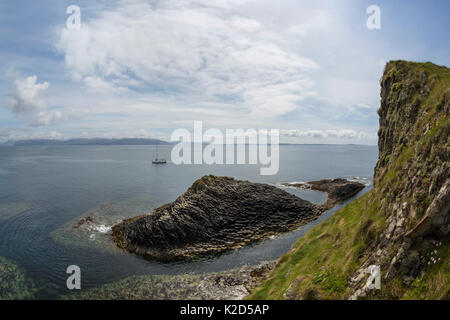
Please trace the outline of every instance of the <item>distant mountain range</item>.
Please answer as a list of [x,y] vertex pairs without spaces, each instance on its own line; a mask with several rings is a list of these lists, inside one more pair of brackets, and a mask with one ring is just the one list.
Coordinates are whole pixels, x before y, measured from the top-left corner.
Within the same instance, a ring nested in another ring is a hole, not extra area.
[[[97,138],[76,138],[67,140],[44,139],[40,139],[18,140],[16,141],[10,140],[0,144],[0,146],[48,146],[55,145],[53,146],[64,145],[133,145],[170,145],[176,142],[173,143],[157,139],[145,138],[123,138],[119,139]],[[325,144],[309,144],[287,143],[279,143],[279,145],[327,145]],[[204,145],[208,145],[210,143],[204,143]],[[346,144],[349,145],[356,145],[354,144]],[[249,145],[246,142],[245,145]]]
[[14,141],[9,141],[1,145],[8,146],[34,146],[67,145],[166,145],[171,144],[165,141],[157,139],[145,138],[125,138],[119,139],[97,138],[77,138],[73,139],[65,140],[43,139],[22,140]]

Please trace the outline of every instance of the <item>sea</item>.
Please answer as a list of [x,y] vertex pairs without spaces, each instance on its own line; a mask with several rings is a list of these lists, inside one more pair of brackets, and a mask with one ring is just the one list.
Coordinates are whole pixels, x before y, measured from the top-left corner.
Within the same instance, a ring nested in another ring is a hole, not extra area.
[[[152,164],[156,146],[23,146],[0,147],[0,255],[16,263],[36,285],[39,299],[54,299],[69,292],[66,286],[67,275],[66,270],[69,265],[78,265],[81,270],[83,291],[134,275],[172,275],[215,272],[276,259],[289,250],[294,242],[314,226],[328,218],[345,203],[325,212],[319,219],[296,230],[219,256],[190,262],[164,263],[148,260],[130,253],[102,250],[95,247],[84,247],[58,241],[52,235],[57,229],[94,208],[98,211],[112,203],[128,207],[123,218],[148,212],[153,209],[176,199],[198,178],[210,174],[275,185],[304,199],[316,203],[323,203],[327,197],[325,193],[282,186],[282,183],[297,182],[334,178],[345,178],[366,183],[366,188],[354,197],[359,197],[372,188],[372,177],[378,154],[377,146],[349,145],[281,145],[279,153],[279,172],[274,175],[260,175],[260,165],[176,165],[170,161],[171,145],[159,145],[158,156],[169,159],[168,164]],[[109,232],[110,226],[101,225],[91,234],[89,241],[96,241],[95,233]]]

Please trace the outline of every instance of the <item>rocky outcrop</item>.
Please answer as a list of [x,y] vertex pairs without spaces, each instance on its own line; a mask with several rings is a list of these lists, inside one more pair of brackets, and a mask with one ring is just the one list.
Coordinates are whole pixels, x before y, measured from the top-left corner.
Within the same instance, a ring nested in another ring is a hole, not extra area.
[[247,265],[237,268],[220,272],[201,274],[187,274],[170,276],[164,275],[144,275],[127,277],[121,280],[109,283],[102,286],[87,290],[83,290],[62,296],[62,300],[240,300],[246,296],[261,280],[264,280],[275,265],[275,261],[271,261],[252,266]]
[[292,230],[304,224],[314,220],[323,212],[322,208],[289,193],[276,187],[264,184],[236,180],[232,178],[211,176],[205,176],[198,180],[182,195],[173,202],[154,210],[151,214],[128,219],[113,227],[112,234],[114,240],[119,247],[137,254],[164,261],[199,257],[219,253],[224,251],[241,247],[249,243],[262,240],[274,235]]
[[262,281],[266,279],[267,276],[275,266],[276,262],[272,261],[270,262],[264,262],[256,266],[244,266],[240,268],[225,271],[218,273],[205,276],[199,284],[198,289],[198,294],[202,300],[241,300],[247,296],[251,291],[255,287]]
[[365,185],[361,183],[340,178],[338,178],[333,180],[327,179],[315,181],[311,181],[306,183],[286,183],[283,185],[305,189],[309,189],[328,193],[328,198],[325,204],[321,205],[324,210],[328,210],[337,204],[337,203],[342,202],[350,198],[360,192],[365,186]]
[[[374,188],[362,197],[350,203],[338,211],[331,217],[311,230],[294,244],[290,252],[284,256],[263,285],[259,286],[251,293],[250,298],[261,299],[349,299],[450,299],[450,252],[449,248],[450,170],[450,69],[430,63],[417,63],[402,61],[391,61],[386,65],[381,82],[381,106],[379,110],[380,124],[378,135],[379,158],[374,173]],[[368,284],[369,273],[380,270],[380,290]]]
[[437,259],[425,259],[429,252],[437,252],[436,243],[448,246],[450,197],[450,166],[449,157],[450,147],[449,140],[450,126],[448,117],[450,113],[450,69],[427,63],[423,64],[400,61],[395,61],[387,64],[381,83],[381,96],[379,140],[379,159],[376,166],[374,179],[376,192],[382,201],[380,209],[386,217],[386,226],[379,238],[379,242],[371,243],[373,252],[350,280],[353,290],[352,299],[366,297],[370,291],[360,277],[369,265],[380,265],[385,283],[397,278],[407,289],[414,280],[422,279],[427,273],[430,266],[436,263]]

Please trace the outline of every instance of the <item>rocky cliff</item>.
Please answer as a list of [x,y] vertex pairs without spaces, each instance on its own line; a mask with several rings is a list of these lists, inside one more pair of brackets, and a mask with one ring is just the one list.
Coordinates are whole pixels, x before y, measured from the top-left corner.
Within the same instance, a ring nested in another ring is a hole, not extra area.
[[[241,247],[249,243],[262,240],[274,235],[289,231],[316,219],[326,208],[301,199],[279,188],[264,184],[241,181],[226,177],[205,176],[198,180],[182,195],[173,202],[154,210],[151,214],[128,219],[113,227],[112,234],[114,240],[119,247],[134,253],[163,261],[181,259],[186,259],[210,255]],[[336,201],[345,199],[363,188],[362,184],[340,180],[331,190],[350,188],[354,193],[345,193],[337,195]]]
[[[448,246],[450,194],[449,163],[450,101],[450,69],[429,63],[416,63],[401,61],[392,61],[387,64],[381,82],[381,106],[378,112],[380,117],[379,140],[379,156],[374,175],[374,190],[346,206],[329,219],[312,230],[295,244],[289,253],[282,257],[270,277],[250,294],[250,298],[307,299],[323,298],[378,299],[430,299],[450,297],[450,263]],[[369,289],[366,283],[370,266],[378,266],[381,271],[381,289]]]
[[113,228],[113,237],[118,246],[134,253],[160,260],[169,260],[198,257],[212,254],[231,249],[240,247],[248,243],[264,239],[272,235],[291,230],[296,227],[315,219],[321,214],[321,209],[314,205],[278,188],[268,185],[235,180],[227,177],[205,176],[197,181],[182,195],[173,202],[157,209],[151,214],[126,220]]

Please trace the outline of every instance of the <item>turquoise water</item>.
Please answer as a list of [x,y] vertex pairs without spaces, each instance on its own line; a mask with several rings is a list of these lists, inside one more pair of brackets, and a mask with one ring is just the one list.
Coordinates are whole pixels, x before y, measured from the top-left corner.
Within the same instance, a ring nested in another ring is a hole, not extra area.
[[[175,165],[171,163],[164,165],[152,165],[151,160],[154,153],[154,146],[90,146],[0,147],[0,255],[17,262],[30,278],[34,280],[39,290],[37,298],[55,298],[68,292],[66,288],[66,267],[74,263],[82,269],[82,290],[137,274],[179,274],[217,271],[277,258],[288,250],[295,240],[310,228],[332,214],[337,208],[328,211],[317,221],[288,234],[210,259],[187,263],[165,264],[146,260],[140,257],[123,252],[111,252],[68,245],[56,242],[50,235],[54,230],[101,204],[113,202],[129,203],[131,208],[146,208],[147,212],[153,208],[174,200],[190,186],[194,180],[206,174],[212,174],[278,185],[283,182],[305,181],[341,177],[363,180],[368,186],[360,195],[371,188],[371,179],[377,158],[377,146],[335,145],[281,145],[280,150],[280,170],[276,176],[261,176],[257,165]],[[286,190],[312,202],[319,203],[326,200],[326,195],[318,192],[286,188]],[[171,146],[159,146],[159,155],[170,159]]]

